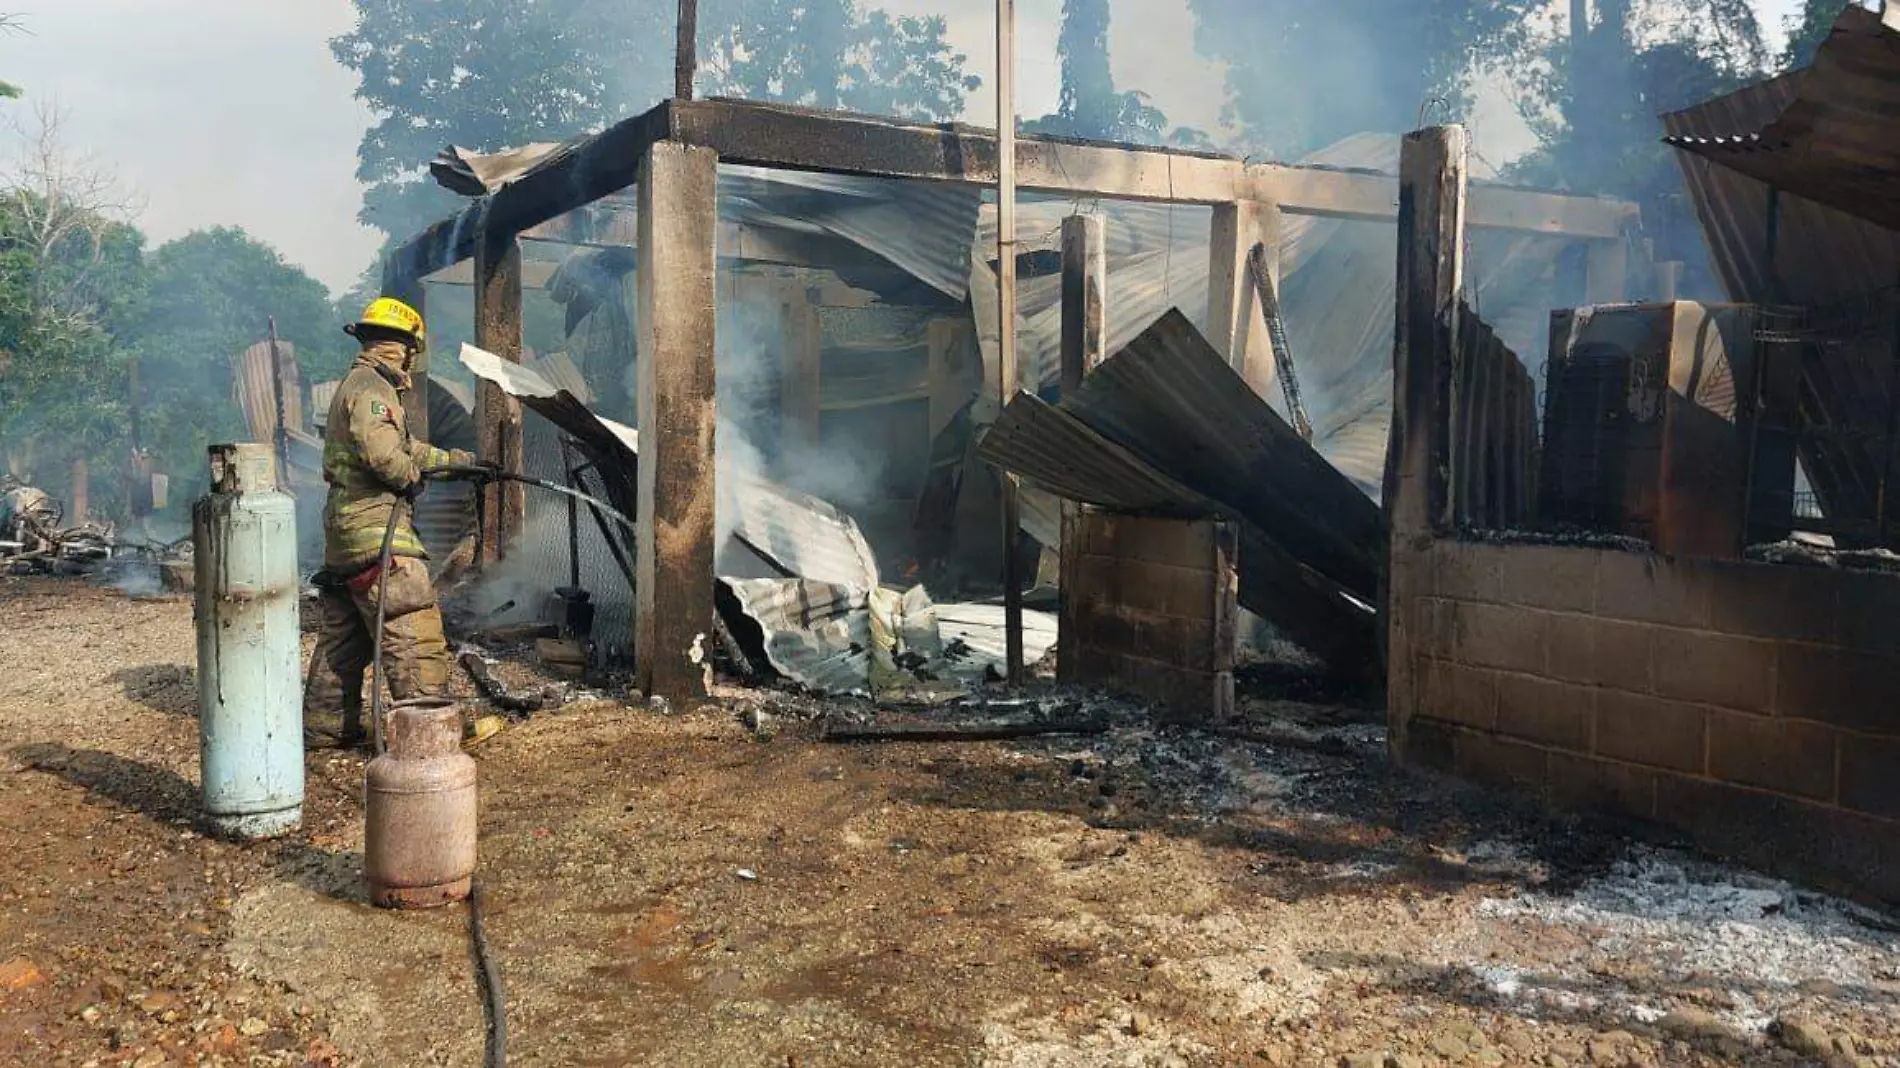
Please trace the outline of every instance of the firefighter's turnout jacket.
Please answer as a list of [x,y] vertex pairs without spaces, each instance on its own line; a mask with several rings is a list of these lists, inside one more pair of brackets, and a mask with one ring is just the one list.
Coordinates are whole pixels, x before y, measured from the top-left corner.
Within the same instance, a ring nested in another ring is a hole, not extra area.
[[[329,487],[324,519],[326,569],[344,577],[376,564],[392,508],[420,482],[422,469],[471,462],[470,454],[439,449],[408,436],[400,394],[410,387],[410,377],[404,369],[407,352],[403,344],[387,340],[364,347],[332,399],[325,429],[322,470]],[[410,515],[404,515],[393,536],[392,557],[428,558]]]

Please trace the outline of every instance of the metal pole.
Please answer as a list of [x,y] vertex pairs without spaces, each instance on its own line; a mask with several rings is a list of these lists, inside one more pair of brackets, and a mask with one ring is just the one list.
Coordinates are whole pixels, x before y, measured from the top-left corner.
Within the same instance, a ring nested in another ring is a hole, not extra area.
[[693,99],[694,91],[693,85],[697,64],[697,0],[679,0],[676,33],[675,99],[689,101]]
[[[569,587],[577,589],[581,586],[580,579],[578,511],[579,501],[569,496],[566,500],[569,559]],[[581,489],[580,472],[574,465],[573,446],[564,434],[560,439],[560,447],[568,484],[572,488]]]
[[275,409],[275,429],[273,441],[277,467],[277,483],[279,488],[288,491],[290,483],[288,472],[287,441],[287,414],[277,330],[273,316],[266,318],[271,369],[271,379]]
[[[1007,405],[1021,387],[1016,348],[1016,285],[1015,140],[1013,99],[1015,0],[997,0],[998,29],[997,48],[998,123],[997,132],[999,187],[998,193],[999,389],[1001,405]],[[1024,664],[1021,574],[1017,550],[1021,511],[1016,477],[1002,471],[1003,566],[1006,643],[1006,675],[1009,685],[1019,685],[1023,681]]]

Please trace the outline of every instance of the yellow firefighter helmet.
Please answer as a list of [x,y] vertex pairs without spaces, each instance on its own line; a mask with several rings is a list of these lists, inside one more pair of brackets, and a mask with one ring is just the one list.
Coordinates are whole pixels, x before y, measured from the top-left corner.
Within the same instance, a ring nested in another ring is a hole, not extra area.
[[388,297],[379,297],[369,304],[356,323],[344,329],[355,337],[361,327],[376,327],[396,331],[411,336],[417,346],[423,345],[426,337],[424,321],[420,313],[402,301]]

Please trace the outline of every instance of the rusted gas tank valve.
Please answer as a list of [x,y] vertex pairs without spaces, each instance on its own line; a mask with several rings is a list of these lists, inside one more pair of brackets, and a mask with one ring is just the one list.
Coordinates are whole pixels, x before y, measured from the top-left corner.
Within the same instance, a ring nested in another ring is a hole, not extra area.
[[477,794],[475,761],[461,750],[462,714],[453,702],[436,698],[420,698],[398,703],[390,709],[388,751],[370,762],[366,769],[366,824],[365,871],[371,902],[379,907],[410,909],[437,907],[467,898],[477,855]]

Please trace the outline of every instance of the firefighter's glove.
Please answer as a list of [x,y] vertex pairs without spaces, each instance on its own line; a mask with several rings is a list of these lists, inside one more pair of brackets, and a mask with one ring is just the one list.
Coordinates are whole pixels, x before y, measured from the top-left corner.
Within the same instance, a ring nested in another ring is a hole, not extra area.
[[427,480],[419,477],[399,494],[405,499],[412,503],[416,502],[423,494],[427,488]]

